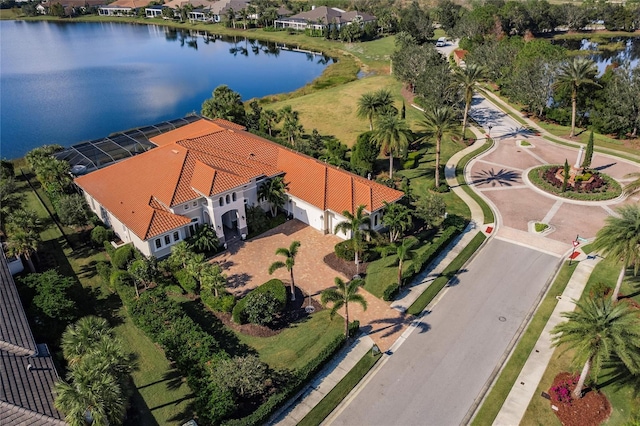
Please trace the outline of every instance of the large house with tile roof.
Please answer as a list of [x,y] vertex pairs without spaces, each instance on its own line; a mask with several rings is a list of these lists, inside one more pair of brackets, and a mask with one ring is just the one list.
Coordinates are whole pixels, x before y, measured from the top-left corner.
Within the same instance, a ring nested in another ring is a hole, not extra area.
[[65,425],[62,414],[56,410],[53,404],[53,385],[59,379],[52,359],[46,345],[36,344],[19,296],[14,280],[9,270],[3,250],[0,250],[0,425],[59,426]]
[[218,237],[223,243],[235,236],[247,236],[246,206],[259,206],[267,211],[269,205],[258,199],[258,189],[264,182],[277,176],[283,176],[288,185],[284,209],[290,217],[298,219],[323,233],[333,233],[336,225],[345,219],[341,212],[353,212],[360,205],[364,205],[374,229],[381,229],[384,202],[395,202],[402,197],[403,193],[307,156],[247,132],[243,127],[224,120],[202,119],[150,139],[157,148],[77,178],[75,182],[83,191],[90,208],[126,243],[132,242],[142,253],[160,258],[169,255],[174,244],[194,234],[199,224],[209,224],[215,229]]
[[275,21],[276,28],[290,28],[301,31],[307,29],[321,30],[330,25],[334,25],[338,29],[345,25],[355,24],[362,25],[368,22],[374,22],[376,17],[367,13],[356,11],[346,11],[336,8],[324,6],[316,7],[312,5],[312,10],[302,12],[292,16],[287,17],[283,17]]

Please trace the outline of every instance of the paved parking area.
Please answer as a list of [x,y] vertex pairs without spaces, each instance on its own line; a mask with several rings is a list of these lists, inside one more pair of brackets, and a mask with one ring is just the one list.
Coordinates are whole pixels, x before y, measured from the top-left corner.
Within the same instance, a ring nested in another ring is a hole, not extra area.
[[[212,260],[221,264],[228,278],[228,290],[240,297],[252,289],[274,277],[282,280],[289,285],[289,272],[283,268],[269,275],[267,270],[273,261],[285,259],[275,255],[276,248],[287,247],[296,240],[301,242],[294,269],[294,277],[297,285],[305,295],[311,293],[312,297],[319,302],[321,291],[334,285],[335,276],[344,280],[348,278],[330,267],[323,262],[324,256],[334,251],[335,244],[343,240],[333,235],[326,235],[297,220],[292,220],[253,239],[230,246],[230,250],[216,257]],[[361,327],[383,351],[387,350],[405,329],[408,323],[403,314],[391,308],[388,303],[380,300],[363,289],[359,289],[369,304],[367,310],[363,311],[359,305],[350,305],[350,320],[360,320]]]

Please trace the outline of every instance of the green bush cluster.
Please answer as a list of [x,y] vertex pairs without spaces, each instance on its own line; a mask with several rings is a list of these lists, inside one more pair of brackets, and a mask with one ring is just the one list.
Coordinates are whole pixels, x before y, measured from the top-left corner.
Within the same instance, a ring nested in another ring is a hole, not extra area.
[[179,269],[173,273],[174,278],[176,279],[178,283],[186,293],[192,294],[196,294],[198,290],[198,284],[195,278],[191,275],[184,269]]
[[201,295],[201,301],[208,307],[214,311],[217,312],[231,313],[236,303],[235,297],[231,294],[225,292],[216,297],[210,292],[203,292]]
[[232,317],[233,321],[239,324],[245,324],[248,320],[247,313],[245,312],[247,307],[248,296],[254,293],[271,293],[278,302],[279,303],[278,310],[279,312],[283,310],[286,305],[287,299],[287,292],[285,287],[281,280],[276,279],[272,279],[261,285],[253,290],[237,302],[232,312]]
[[399,292],[399,287],[397,283],[393,283],[388,286],[385,289],[383,293],[383,300],[385,301],[389,301],[394,300],[397,295]]
[[[459,226],[448,226],[442,233],[432,244],[428,249],[415,257],[413,261],[414,274],[420,273],[424,268],[427,265],[440,253],[442,249],[452,241],[461,231]],[[406,277],[410,279],[411,277]]]
[[247,295],[244,313],[247,319],[250,323],[267,326],[272,324],[280,310],[279,308],[280,302],[269,292],[254,292]]
[[[355,251],[353,248],[352,240],[349,239],[338,243],[334,246],[334,250],[337,257],[344,260],[353,262],[355,259]],[[365,262],[370,262],[379,258],[379,253],[375,251],[369,250],[369,245],[365,243],[365,247],[362,254],[362,258],[358,260]]]
[[114,234],[112,230],[104,227],[105,226],[97,225],[91,232],[90,238],[93,244],[97,247],[103,246],[105,242],[109,242],[113,238]]
[[116,249],[114,253],[111,257],[112,265],[116,268],[122,270],[126,270],[128,265],[135,257],[135,249],[132,244],[127,244],[123,246]]

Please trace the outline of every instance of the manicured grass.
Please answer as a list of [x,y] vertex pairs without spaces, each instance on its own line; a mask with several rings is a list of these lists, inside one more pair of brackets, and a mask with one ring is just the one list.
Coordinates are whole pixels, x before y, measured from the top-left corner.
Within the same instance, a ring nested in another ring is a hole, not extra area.
[[[612,369],[603,369],[598,380],[598,387],[607,396],[613,408],[611,416],[607,424],[615,425],[624,424],[631,420],[635,408],[640,406],[640,398],[634,394],[632,385],[621,383],[615,380],[611,380]],[[534,395],[539,395],[543,391],[547,392],[557,374],[564,371],[569,371],[577,373],[582,366],[571,366],[573,352],[561,346],[555,350],[551,360]],[[591,287],[597,283],[601,282],[613,288],[615,284],[621,265],[615,258],[601,260],[594,269],[581,296],[581,300],[589,296]],[[523,418],[521,425],[559,425],[560,423],[550,407],[548,400],[534,396]],[[631,295],[635,301],[640,301],[640,277],[634,277],[627,275],[621,290],[621,294]]]
[[384,37],[373,41],[362,43],[345,44],[343,48],[357,57],[367,65],[362,71],[366,72],[376,72],[382,74],[389,74],[390,70],[390,59],[391,55],[395,49],[395,35]]
[[266,362],[271,368],[282,370],[296,370],[304,366],[340,334],[344,333],[344,319],[336,314],[332,320],[329,316],[330,310],[322,310],[301,321],[290,326],[275,336],[267,337],[257,337],[236,333],[240,342],[249,346],[257,351],[262,361]]
[[485,400],[472,421],[472,426],[488,425],[492,424],[535,345],[558,301],[555,296],[562,294],[579,262],[570,263],[565,262],[528,326],[503,369],[487,395]]
[[448,266],[444,269],[441,275],[433,281],[408,309],[407,313],[418,316],[444,287],[448,282],[469,259],[486,239],[485,235],[480,231]]
[[18,18],[21,14],[21,10],[18,8],[14,8],[10,9],[0,9],[0,20],[9,20]]
[[375,364],[381,356],[381,352],[373,356],[370,350],[361,359],[333,389],[298,423],[298,426],[318,426],[338,405],[360,381]]
[[123,341],[127,348],[135,348],[137,367],[132,376],[135,387],[133,399],[137,409],[138,418],[135,419],[135,423],[141,425],[180,425],[193,417],[190,405],[192,401],[191,391],[179,372],[173,369],[161,350],[139,329],[135,326],[129,317],[123,312],[123,323],[116,328],[117,333]]

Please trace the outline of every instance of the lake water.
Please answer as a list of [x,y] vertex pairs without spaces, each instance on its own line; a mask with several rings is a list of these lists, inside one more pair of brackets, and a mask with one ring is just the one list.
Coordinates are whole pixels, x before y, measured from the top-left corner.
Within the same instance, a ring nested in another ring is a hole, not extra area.
[[9,159],[20,157],[34,147],[54,143],[66,146],[85,140],[100,138],[114,132],[156,123],[200,111],[202,103],[218,85],[226,84],[245,99],[292,91],[310,82],[322,73],[330,59],[324,56],[279,49],[273,44],[244,39],[214,38],[153,25],[136,25],[113,23],[71,23],[0,21],[0,157]]
[[640,60],[640,37],[617,37],[609,39],[611,43],[620,43],[623,49],[617,50],[598,50],[598,43],[585,39],[579,40],[571,39],[554,41],[554,44],[558,44],[571,50],[581,50],[591,52],[588,57],[595,61],[598,68],[598,76],[604,74],[606,67],[615,62],[621,65],[628,63],[632,69],[639,66]]

